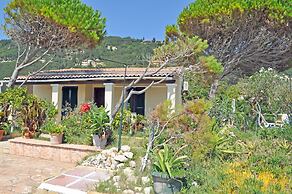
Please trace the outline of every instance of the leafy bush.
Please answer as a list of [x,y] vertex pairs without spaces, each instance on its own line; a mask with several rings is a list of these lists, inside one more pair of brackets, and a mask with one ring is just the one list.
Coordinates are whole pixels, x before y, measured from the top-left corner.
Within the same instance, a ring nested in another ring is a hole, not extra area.
[[155,123],[156,122],[160,122],[158,123],[162,124],[166,122],[172,117],[171,110],[171,101],[167,100],[161,104],[157,105],[154,110],[155,111],[152,111],[150,116],[150,120]]
[[41,131],[44,132],[51,134],[62,134],[64,130],[64,128],[61,124],[57,124],[54,120],[49,120],[51,121],[48,121],[42,126]]
[[292,93],[286,91],[290,91],[291,78],[290,78],[285,75],[279,74],[272,69],[267,70],[263,69],[261,71],[248,78],[243,79],[233,86],[226,85],[222,86],[214,102],[210,115],[216,118],[220,127],[227,125],[234,126],[240,129],[248,130],[257,128],[259,113],[260,113],[265,117],[267,121],[274,122],[279,114],[289,113],[291,109]]
[[[274,137],[275,132],[269,133],[264,136],[256,131],[248,131],[234,130],[233,133],[237,140],[237,142],[244,145],[245,150],[245,154],[237,154],[232,157],[224,157],[220,160],[216,157],[205,157],[198,160],[191,160],[189,166],[185,172],[190,187],[186,193],[255,193],[291,193],[292,189],[289,180],[291,180],[291,171],[292,169],[290,163],[291,145],[291,141],[287,140],[287,135],[288,131],[281,131]],[[203,137],[201,141],[205,142]],[[271,129],[264,129],[268,131]]]
[[62,125],[63,125],[65,129],[64,130],[65,139],[66,143],[91,145],[92,143],[92,134],[96,134],[100,136],[105,134],[109,136],[111,134],[108,115],[104,107],[97,107],[96,105],[92,104],[91,103],[90,108],[91,109],[86,112],[82,112],[76,111],[72,113],[66,118],[62,121]]
[[183,168],[184,163],[185,165],[185,160],[187,157],[186,155],[180,156],[178,155],[181,150],[178,150],[176,153],[165,144],[164,145],[163,149],[161,149],[154,151],[154,155],[153,160],[154,158],[153,166],[154,164],[154,170],[158,172],[167,174],[169,178],[174,178],[174,176],[175,170],[177,170],[179,168]]
[[207,78],[202,75],[195,73],[197,72],[190,71],[186,71],[184,74],[184,80],[188,82],[188,91],[186,91],[183,93],[183,97],[185,101],[193,100],[201,98],[207,98],[208,96],[211,84],[211,80],[205,79]]
[[11,131],[11,124],[8,122],[0,122],[0,130],[4,130],[5,131],[5,135],[9,135]]
[[[143,131],[146,121],[145,117],[142,115],[140,115],[132,114],[130,110],[126,109],[124,111],[122,123],[123,127],[123,132],[130,135],[134,135],[135,133],[139,131]],[[116,115],[112,122],[112,127],[116,132],[120,127],[121,112],[119,111]]]
[[[131,120],[132,114],[130,110],[126,109],[124,109],[122,124],[123,128],[122,130],[127,133],[130,132],[131,124]],[[120,127],[120,121],[122,114],[121,116],[121,111],[119,111],[116,115],[112,122],[112,126],[113,130],[117,131]]]
[[[207,101],[202,99],[186,102],[184,108],[171,116],[166,114],[162,117],[156,116],[158,122],[160,118],[171,118],[166,128],[156,140],[154,145],[166,143],[173,149],[177,150],[184,145],[189,145],[181,152],[189,157],[188,165],[181,169],[188,182],[188,187],[181,192],[186,193],[291,193],[292,188],[290,182],[292,169],[290,164],[291,146],[291,125],[287,124],[280,128],[259,128],[256,130],[241,130],[245,129],[255,129],[253,110],[252,102],[245,95],[242,99],[243,91],[248,92],[239,88],[243,81],[234,86],[230,86],[226,85],[219,94],[214,102]],[[168,112],[167,107],[160,105],[159,111],[155,110],[155,115]],[[232,99],[236,99],[236,109],[233,113]],[[266,96],[259,99],[264,100]],[[284,104],[288,101],[282,100]],[[160,125],[160,131],[161,130],[163,125]],[[282,93],[280,89],[276,91]],[[258,101],[264,105],[263,101]]]
[[274,69],[268,68],[270,69],[262,69],[257,73],[248,78],[241,80],[238,84],[238,86],[244,99],[253,103],[258,103],[261,107],[263,113],[275,115],[281,113],[288,113],[291,109],[292,96],[291,90],[291,79],[286,75],[278,73]]
[[[12,89],[7,89],[4,93],[0,93],[0,109],[2,113],[0,116],[2,123],[21,126],[24,131],[32,133],[32,134],[39,130],[42,125],[48,120],[52,118],[56,115],[57,111],[54,106],[50,103],[44,100],[42,100],[33,95],[29,94],[25,88],[14,88]],[[9,116],[13,116],[12,123],[9,123],[8,118]]]

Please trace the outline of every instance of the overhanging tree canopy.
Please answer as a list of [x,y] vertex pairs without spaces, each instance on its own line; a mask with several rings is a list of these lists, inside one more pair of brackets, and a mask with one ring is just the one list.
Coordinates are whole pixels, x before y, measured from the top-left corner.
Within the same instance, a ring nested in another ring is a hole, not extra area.
[[105,33],[105,18],[102,18],[100,12],[95,10],[78,0],[12,0],[5,9],[6,14],[5,19],[4,29],[7,34],[12,40],[16,41],[19,46],[19,50],[18,57],[14,71],[8,86],[12,86],[15,82],[20,71],[24,68],[32,65],[44,57],[48,53],[57,51],[63,49],[73,49],[83,47],[95,47],[101,40]]
[[[280,70],[289,67],[289,60],[291,63],[292,32],[291,28],[292,8],[292,0],[197,0],[183,10],[178,19],[178,24],[180,31],[190,36],[196,35],[208,40],[209,46],[208,52],[216,57],[224,66],[224,71],[221,78],[232,73],[250,74],[260,69],[260,67],[272,67]],[[172,34],[176,31],[173,28],[167,27],[167,34]]]

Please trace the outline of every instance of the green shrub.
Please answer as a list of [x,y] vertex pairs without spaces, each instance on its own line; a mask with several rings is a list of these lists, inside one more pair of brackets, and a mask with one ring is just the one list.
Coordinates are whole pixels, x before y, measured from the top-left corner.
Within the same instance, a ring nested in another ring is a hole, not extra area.
[[[123,127],[122,130],[127,133],[130,131],[131,125],[131,120],[132,114],[130,110],[128,109],[124,109],[122,124]],[[116,115],[112,122],[112,126],[113,130],[117,131],[120,127],[120,123],[121,117],[122,115],[120,110]]]
[[168,175],[168,177],[173,178],[174,178],[175,172],[177,170],[180,168],[182,168],[185,163],[185,161],[188,157],[185,155],[178,156],[180,155],[178,155],[181,150],[181,149],[175,152],[165,144],[164,145],[163,149],[161,149],[154,151],[153,164],[154,170],[160,173],[164,173]]
[[[124,111],[122,123],[123,127],[123,132],[129,135],[134,135],[135,133],[143,131],[146,123],[146,120],[144,116],[137,114],[139,115],[132,114],[130,110],[126,109]],[[112,122],[112,127],[116,132],[120,127],[121,112],[119,111],[116,115]]]
[[291,91],[290,86],[291,78],[278,73],[272,69],[267,70],[263,69],[260,72],[256,73],[250,77],[240,80],[236,85],[232,86],[225,85],[221,86],[216,98],[213,102],[213,106],[210,112],[210,116],[215,117],[220,127],[227,125],[236,127],[243,130],[257,129],[258,125],[258,113],[260,112],[265,117],[266,121],[275,122],[278,114],[288,114],[291,109],[292,93],[286,91]]
[[245,100],[251,103],[258,103],[261,107],[263,114],[270,114],[275,116],[280,113],[288,113],[291,109],[292,94],[291,91],[291,79],[286,75],[279,73],[272,69],[264,70],[266,69],[261,69],[261,70],[248,78],[241,80],[237,85],[241,91],[241,95],[244,96]]
[[162,124],[168,121],[173,115],[171,113],[171,101],[167,100],[162,103],[158,105],[155,107],[154,111],[151,112],[150,118],[152,122],[160,122],[158,123]]
[[257,123],[258,113],[255,105],[258,103],[266,119],[275,122],[276,115],[280,113],[288,113],[291,108],[291,96],[289,86],[289,78],[281,75],[270,69],[262,71],[248,78],[241,80],[238,84],[231,86],[227,84],[223,84],[219,90],[215,100],[212,102],[200,99],[194,99],[190,102],[186,102],[183,108],[174,114],[167,114],[169,110],[167,106],[162,105],[153,113],[155,119],[151,122],[161,122],[157,131],[160,131],[167,120],[171,119],[162,133],[156,140],[154,146],[162,144],[167,141],[168,146],[175,150],[179,149],[183,145],[188,145],[182,152],[189,157],[188,163],[189,165],[181,169],[188,180],[188,186],[184,188],[183,193],[291,193],[292,189],[291,184],[291,177],[292,171],[291,162],[291,142],[292,132],[291,124],[286,124],[281,127],[267,128],[260,128]]
[[109,118],[107,113],[104,107],[98,107],[92,103],[89,111],[82,113],[81,113],[77,110],[69,115],[69,116],[62,121],[62,125],[64,126],[64,130],[65,140],[67,143],[76,144],[80,144],[91,145],[92,143],[92,134],[96,134],[100,136],[104,134],[110,135],[111,131],[110,130],[109,122]]
[[185,91],[183,94],[183,99],[187,101],[202,98],[207,98],[208,96],[211,84],[211,80],[207,80],[206,78],[207,77],[200,74],[196,74],[195,72],[191,71],[186,71],[184,75],[184,80],[188,82],[188,91]]
[[42,126],[41,131],[46,133],[53,134],[62,134],[64,130],[64,128],[61,124],[57,124],[54,120],[50,120],[48,121]]
[[[0,116],[0,122],[5,123],[9,125],[13,125],[14,129],[17,125],[22,127],[24,131],[32,133],[32,134],[38,131],[43,124],[48,120],[52,118],[56,115],[57,111],[54,106],[50,103],[44,100],[40,99],[33,95],[28,93],[25,88],[11,88],[0,94],[0,111],[2,112]],[[11,124],[8,120],[8,117],[13,115]]]

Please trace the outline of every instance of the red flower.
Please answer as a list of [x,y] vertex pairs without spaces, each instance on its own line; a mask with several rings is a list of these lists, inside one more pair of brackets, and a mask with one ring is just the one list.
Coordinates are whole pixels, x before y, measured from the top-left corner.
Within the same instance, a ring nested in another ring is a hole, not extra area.
[[80,108],[80,112],[83,113],[88,112],[90,110],[91,106],[89,103],[85,103],[83,104],[82,104]]

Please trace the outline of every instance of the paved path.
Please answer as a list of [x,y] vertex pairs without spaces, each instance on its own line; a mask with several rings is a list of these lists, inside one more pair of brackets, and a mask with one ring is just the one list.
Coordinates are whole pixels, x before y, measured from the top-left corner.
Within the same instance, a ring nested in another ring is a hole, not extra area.
[[32,158],[21,156],[9,155],[2,151],[3,146],[8,146],[4,144],[6,143],[1,142],[0,147],[0,194],[17,194],[34,193],[39,185],[45,180],[55,176],[65,171],[74,167],[74,164],[52,161],[45,160]]
[[111,178],[112,174],[110,171],[106,170],[98,169],[91,167],[78,166],[73,169],[67,171],[58,176],[48,180],[40,185],[40,189],[66,194],[85,194],[88,192],[86,191],[94,190],[95,186],[99,184],[98,183],[109,180]]

